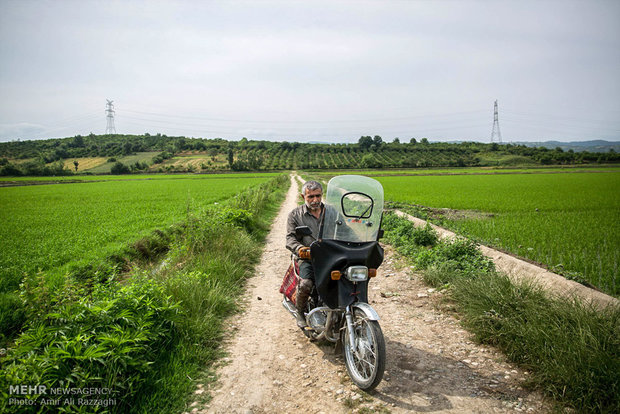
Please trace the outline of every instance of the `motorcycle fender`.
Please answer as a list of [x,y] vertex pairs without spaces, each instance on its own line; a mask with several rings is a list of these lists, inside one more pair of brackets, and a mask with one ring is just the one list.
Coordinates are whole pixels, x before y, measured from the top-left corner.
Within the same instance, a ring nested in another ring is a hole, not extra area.
[[356,302],[358,303],[351,304],[352,308],[356,308],[362,311],[366,316],[369,320],[377,321],[381,319],[380,318],[377,312],[369,304],[361,302]]

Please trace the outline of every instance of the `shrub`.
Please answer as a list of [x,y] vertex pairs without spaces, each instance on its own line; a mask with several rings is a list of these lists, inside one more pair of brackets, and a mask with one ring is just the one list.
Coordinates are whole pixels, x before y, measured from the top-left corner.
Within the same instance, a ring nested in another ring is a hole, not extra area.
[[0,347],[5,347],[9,339],[5,336],[4,332],[14,332],[19,331],[26,320],[26,314],[24,308],[24,306],[17,293],[11,292],[0,292]]
[[114,174],[126,174],[130,173],[130,168],[124,164],[120,162],[116,162],[111,168],[111,173]]
[[252,214],[247,210],[238,208],[233,208],[227,207],[219,210],[217,215],[218,217],[218,221],[223,224],[230,224],[234,226],[242,228],[250,232],[252,231],[254,224],[254,218]]
[[8,164],[3,166],[0,170],[0,175],[3,176],[19,176],[23,175],[22,171],[14,165],[10,163]]
[[[172,347],[177,338],[176,323],[178,316],[178,306],[165,295],[161,286],[144,278],[138,278],[124,287],[116,284],[99,287],[91,297],[85,297],[77,302],[63,306],[57,311],[36,322],[21,336],[3,364],[3,372],[0,378],[0,387],[4,402],[2,412],[22,412],[23,407],[7,405],[9,385],[34,383],[44,384],[49,388],[109,388],[119,403],[113,407],[115,412],[123,412],[129,409],[133,398],[156,381],[157,364],[153,364]],[[37,399],[39,395],[27,395],[28,399]],[[64,411],[71,411],[76,407],[66,406]],[[54,407],[55,410],[63,411],[63,407]]]
[[533,372],[526,384],[540,389],[557,400],[579,412],[620,412],[620,308],[612,307],[602,310],[566,299],[557,300],[548,298],[541,289],[524,283],[515,284],[505,275],[494,272],[494,264],[482,255],[475,243],[465,239],[457,239],[449,242],[441,241],[431,248],[419,247],[406,235],[410,234],[406,220],[387,215],[384,223],[388,240],[393,241],[396,248],[411,259],[418,268],[425,269],[423,276],[425,282],[436,287],[449,287],[447,298],[455,304],[464,324],[480,342],[499,347],[512,361]]
[[442,266],[447,269],[451,269],[461,272],[465,275],[474,274],[479,271],[489,272],[493,272],[495,269],[494,263],[483,255],[475,243],[467,239],[459,238],[454,240],[440,242],[435,248],[421,251],[414,260],[417,266],[422,269],[426,269],[433,266]]
[[432,246],[436,245],[439,239],[436,231],[427,223],[424,228],[415,228],[411,234],[413,242],[417,245],[422,246]]

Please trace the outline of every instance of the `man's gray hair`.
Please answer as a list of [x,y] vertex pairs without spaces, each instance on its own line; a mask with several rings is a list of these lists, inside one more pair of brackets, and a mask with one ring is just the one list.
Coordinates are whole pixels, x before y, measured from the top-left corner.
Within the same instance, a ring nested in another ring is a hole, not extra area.
[[321,191],[321,193],[323,192],[323,188],[321,184],[316,181],[312,180],[304,183],[302,187],[302,193],[305,197],[306,191],[308,189],[312,191],[317,189]]

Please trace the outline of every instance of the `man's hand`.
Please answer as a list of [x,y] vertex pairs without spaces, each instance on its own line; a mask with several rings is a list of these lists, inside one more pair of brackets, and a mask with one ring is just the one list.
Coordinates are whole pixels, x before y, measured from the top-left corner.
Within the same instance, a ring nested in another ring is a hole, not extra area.
[[301,247],[300,249],[299,247],[298,254],[299,258],[304,259],[310,259],[310,248],[308,247]]

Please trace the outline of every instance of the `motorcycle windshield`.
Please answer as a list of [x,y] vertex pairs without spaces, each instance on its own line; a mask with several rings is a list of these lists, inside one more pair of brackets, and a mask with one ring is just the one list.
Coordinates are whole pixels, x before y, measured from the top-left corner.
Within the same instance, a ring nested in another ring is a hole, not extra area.
[[361,242],[376,241],[380,227],[384,202],[382,185],[377,181],[368,177],[353,175],[342,175],[332,178],[329,182],[324,200],[325,208],[321,237],[325,239],[353,242]]

